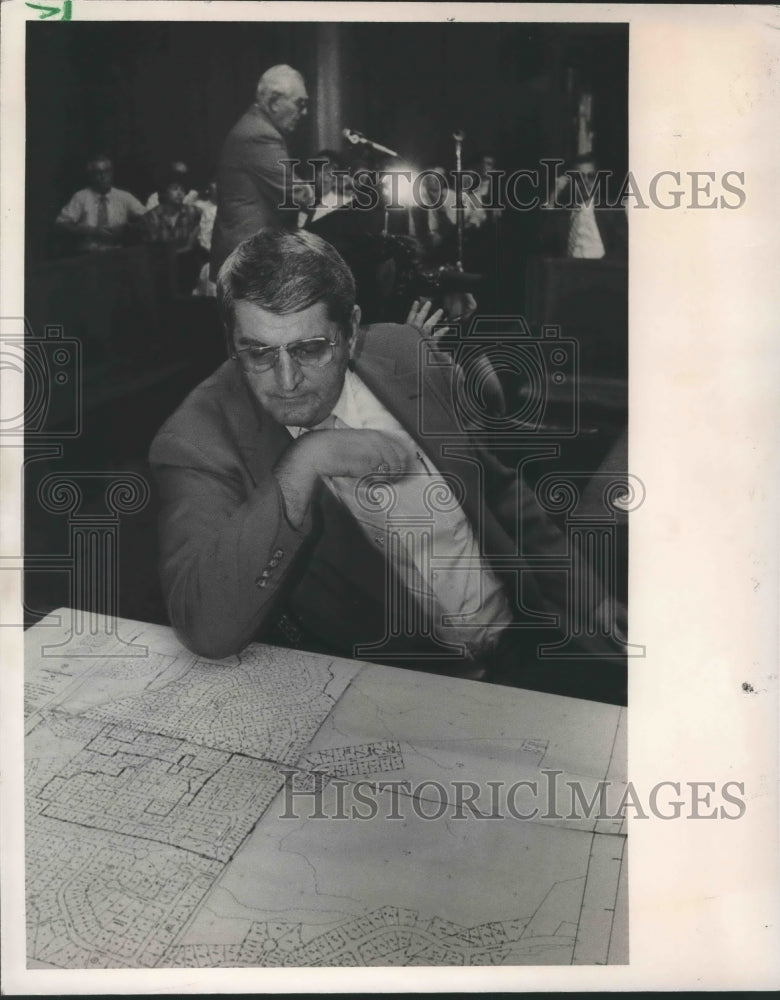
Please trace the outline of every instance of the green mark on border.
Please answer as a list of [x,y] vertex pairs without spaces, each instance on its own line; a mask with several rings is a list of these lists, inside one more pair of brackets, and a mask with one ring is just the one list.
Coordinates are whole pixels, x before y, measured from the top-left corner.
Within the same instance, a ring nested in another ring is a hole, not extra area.
[[25,3],[28,8],[34,9],[42,12],[39,16],[39,20],[47,19],[60,14],[59,20],[68,21],[72,19],[72,0],[64,0],[62,6],[53,6],[30,3]]

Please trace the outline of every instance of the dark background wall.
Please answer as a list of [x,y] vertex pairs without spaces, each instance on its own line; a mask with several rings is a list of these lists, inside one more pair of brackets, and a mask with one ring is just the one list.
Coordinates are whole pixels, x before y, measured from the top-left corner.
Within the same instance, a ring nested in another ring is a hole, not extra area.
[[618,171],[626,169],[628,30],[624,25],[423,24],[349,25],[342,29],[345,51],[345,113],[355,120],[348,123],[368,133],[369,126],[386,143],[421,167],[438,161],[448,168],[454,167],[453,129],[465,132],[464,164],[489,147],[498,155],[499,165],[509,169],[534,166],[541,157],[573,155],[578,93],[583,90],[593,90],[599,142],[605,160]]
[[[51,222],[70,195],[84,184],[84,163],[94,152],[107,152],[116,162],[116,184],[145,199],[153,189],[160,166],[174,157],[187,160],[198,185],[209,181],[224,135],[251,101],[257,78],[272,63],[288,62],[304,72],[314,102],[313,113],[295,139],[290,151],[304,156],[339,140],[337,124],[356,128],[394,148],[419,168],[437,163],[454,168],[453,129],[465,130],[464,160],[467,166],[483,147],[494,150],[502,168],[533,167],[541,157],[569,157],[575,150],[577,97],[583,89],[594,93],[596,145],[604,165],[621,174],[627,167],[627,106],[628,30],[626,25],[422,24],[346,24],[324,27],[313,23],[30,23],[27,27],[27,251],[33,261],[47,255]],[[325,119],[331,134],[322,134]]]

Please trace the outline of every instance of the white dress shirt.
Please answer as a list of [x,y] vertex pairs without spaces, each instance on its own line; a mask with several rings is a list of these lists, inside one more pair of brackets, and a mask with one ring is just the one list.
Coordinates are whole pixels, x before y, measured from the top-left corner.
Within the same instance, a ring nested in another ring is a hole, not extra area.
[[131,218],[143,215],[145,210],[139,201],[130,193],[113,187],[103,196],[89,187],[76,192],[60,212],[57,218],[57,222],[69,222],[88,225],[94,227],[98,226],[98,212],[101,198],[105,196],[108,216],[108,225],[112,226],[125,225]]
[[602,259],[605,255],[605,250],[596,219],[593,198],[585,204],[579,206],[572,211],[568,239],[568,257],[584,259]]
[[[330,426],[379,430],[395,436],[412,458],[411,470],[399,479],[332,477],[325,480],[331,490],[353,515],[371,542],[390,558],[407,592],[396,597],[399,606],[395,610],[405,615],[403,628],[435,635],[443,641],[464,645],[473,657],[488,652],[512,617],[507,597],[496,576],[483,560],[471,525],[446,477],[441,474],[408,433],[354,372],[347,370],[341,395],[333,410]],[[290,426],[289,430],[296,438],[304,429]],[[417,615],[415,627],[410,629],[409,615]]]
[[199,226],[198,242],[203,249],[210,253],[213,228],[216,216],[217,207],[215,203],[209,200],[202,200],[198,198],[193,204],[200,210],[201,214]]

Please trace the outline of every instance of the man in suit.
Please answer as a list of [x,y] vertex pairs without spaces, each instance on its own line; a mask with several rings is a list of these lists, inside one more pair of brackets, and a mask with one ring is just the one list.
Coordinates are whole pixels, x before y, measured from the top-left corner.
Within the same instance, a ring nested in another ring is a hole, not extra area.
[[[243,240],[264,227],[295,229],[299,205],[304,208],[312,197],[306,185],[294,185],[282,162],[288,158],[286,141],[296,130],[301,120],[307,115],[309,100],[303,76],[288,65],[277,65],[267,70],[259,80],[253,104],[230,131],[222,147],[217,172],[218,207],[212,237],[210,278],[214,281],[225,258]],[[279,208],[284,203],[290,204],[291,198],[296,199],[296,206],[286,209]]]
[[[527,627],[540,615],[565,612],[566,575],[531,571],[529,556],[565,556],[565,537],[537,506],[525,484],[460,432],[452,404],[459,372],[440,357],[421,365],[420,338],[416,328],[389,324],[360,329],[354,279],[338,252],[313,233],[264,230],[238,246],[225,263],[218,279],[218,293],[231,358],[193,392],[158,433],[149,455],[161,499],[161,575],[171,621],[190,649],[213,659],[238,653],[254,638],[323,652],[525,685],[533,667]],[[597,652],[615,655],[616,647],[602,640]],[[546,669],[527,684],[544,689]]]
[[625,260],[627,255],[627,223],[624,205],[612,207],[608,204],[607,191],[598,183],[600,178],[597,161],[592,154],[581,154],[575,158],[566,174],[559,178],[552,198],[542,208],[542,252],[551,256],[579,259],[602,259]]

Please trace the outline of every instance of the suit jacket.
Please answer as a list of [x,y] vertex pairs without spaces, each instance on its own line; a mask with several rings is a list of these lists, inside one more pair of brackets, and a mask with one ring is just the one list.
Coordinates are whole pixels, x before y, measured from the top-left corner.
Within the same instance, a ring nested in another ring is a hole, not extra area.
[[[594,214],[605,251],[604,259],[625,260],[627,256],[628,238],[626,214],[624,207],[611,208],[596,205]],[[573,210],[566,208],[548,208],[540,210],[540,232],[541,250],[543,254],[558,257],[566,257],[568,253],[568,240]]]
[[215,280],[222,263],[237,245],[264,227],[293,228],[297,220],[297,209],[282,210],[278,207],[286,198],[289,202],[290,186],[280,161],[288,157],[286,144],[280,133],[256,105],[252,105],[231,130],[223,144],[217,170],[217,209],[212,238],[211,261],[211,280]]
[[[283,499],[272,469],[292,440],[289,433],[258,406],[236,361],[228,361],[191,393],[158,434],[149,453],[160,497],[161,577],[170,619],[187,646],[202,655],[217,659],[238,652],[253,639],[267,639],[283,612],[292,611],[310,635],[306,647],[350,657],[355,643],[382,643],[389,568],[344,506],[322,485],[302,526],[296,530],[286,519]],[[442,473],[457,476],[464,491],[463,505],[488,564],[519,554],[564,555],[565,543],[562,533],[537,506],[523,481],[460,432],[453,406],[456,373],[451,366],[426,367],[419,377],[419,334],[412,328],[386,324],[368,328],[355,367],[359,376],[421,446]],[[558,574],[516,573],[528,567],[523,559],[514,558],[506,581],[513,603],[547,613],[562,610],[567,582]],[[397,650],[420,654],[420,637],[397,639]]]

